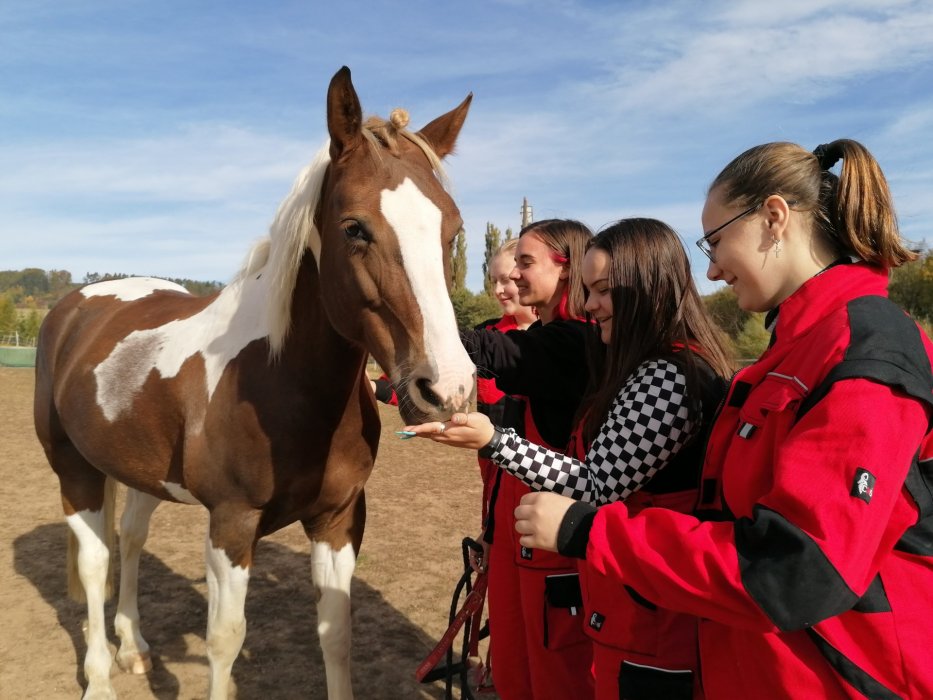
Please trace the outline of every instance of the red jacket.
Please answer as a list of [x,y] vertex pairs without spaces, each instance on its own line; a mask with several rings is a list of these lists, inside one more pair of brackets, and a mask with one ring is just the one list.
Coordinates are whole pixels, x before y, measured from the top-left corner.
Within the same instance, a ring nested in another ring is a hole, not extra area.
[[704,467],[698,517],[651,507],[631,517],[621,503],[600,508],[592,523],[585,567],[620,581],[653,603],[699,616],[702,677],[706,698],[933,698],[933,665],[928,661],[933,638],[933,464],[930,434],[933,346],[906,315],[886,299],[887,273],[865,264],[837,265],[808,281],[780,306],[771,346],[755,364],[737,374],[711,435]]

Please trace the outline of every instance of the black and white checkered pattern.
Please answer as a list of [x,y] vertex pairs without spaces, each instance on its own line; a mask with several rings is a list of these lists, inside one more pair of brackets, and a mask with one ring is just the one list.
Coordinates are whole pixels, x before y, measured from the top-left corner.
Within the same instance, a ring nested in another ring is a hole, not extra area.
[[644,362],[625,384],[613,404],[610,413],[591,446],[585,463],[529,442],[510,430],[506,431],[491,458],[536,490],[555,492],[579,500],[600,505],[625,498],[640,488],[690,440],[700,425],[700,416],[693,415],[687,404],[685,376],[675,364],[664,359]]

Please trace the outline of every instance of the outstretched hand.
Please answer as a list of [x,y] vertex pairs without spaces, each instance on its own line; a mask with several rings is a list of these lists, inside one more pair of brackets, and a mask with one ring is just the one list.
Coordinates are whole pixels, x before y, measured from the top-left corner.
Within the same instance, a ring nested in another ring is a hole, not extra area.
[[558,532],[562,521],[567,511],[575,501],[569,497],[549,492],[533,492],[524,495],[515,510],[515,531],[520,534],[519,542],[522,546],[557,552]]
[[440,443],[462,448],[478,450],[486,445],[493,437],[494,429],[488,417],[484,413],[472,412],[468,414],[458,413],[453,415],[449,421],[443,422],[436,421],[413,426],[405,426],[404,431],[414,435],[405,435],[402,437],[417,437],[428,438]]

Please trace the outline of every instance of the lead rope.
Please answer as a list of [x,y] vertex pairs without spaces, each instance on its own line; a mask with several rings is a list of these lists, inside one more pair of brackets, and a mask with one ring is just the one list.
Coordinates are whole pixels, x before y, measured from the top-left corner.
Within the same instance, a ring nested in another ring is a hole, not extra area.
[[[464,538],[462,545],[464,571],[455,588],[451,603],[448,628],[438,643],[416,670],[415,679],[422,683],[430,683],[445,678],[445,700],[452,700],[453,676],[459,676],[461,687],[461,699],[474,700],[469,681],[470,655],[478,655],[478,642],[481,636],[480,626],[488,581],[485,573],[479,574],[474,582],[472,578],[473,572],[469,562],[469,549],[481,551],[480,545],[470,538]],[[472,622],[464,630],[461,661],[455,664],[453,660],[453,643],[457,635],[468,619]],[[481,692],[488,692],[489,669],[487,656],[485,672],[480,674],[482,683]],[[464,590],[467,597],[458,611],[457,605]],[[444,667],[436,667],[442,656],[447,656]]]

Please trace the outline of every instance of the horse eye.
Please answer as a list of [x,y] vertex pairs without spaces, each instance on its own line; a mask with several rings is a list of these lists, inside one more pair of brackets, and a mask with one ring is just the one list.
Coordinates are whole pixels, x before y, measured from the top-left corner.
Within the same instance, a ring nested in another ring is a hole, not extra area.
[[346,237],[351,240],[363,241],[368,242],[370,238],[366,230],[357,222],[348,222],[342,227]]

